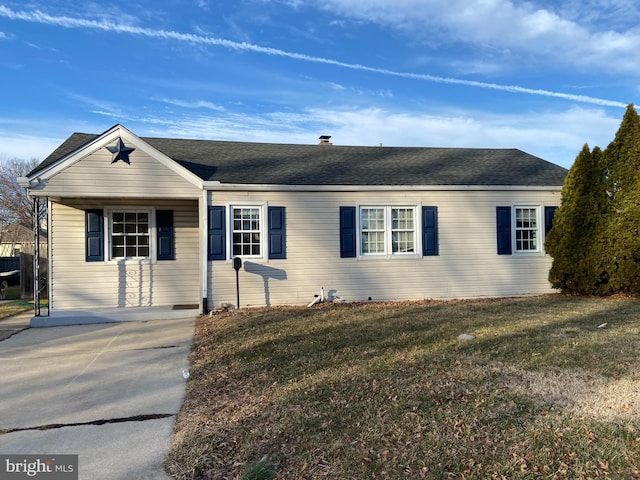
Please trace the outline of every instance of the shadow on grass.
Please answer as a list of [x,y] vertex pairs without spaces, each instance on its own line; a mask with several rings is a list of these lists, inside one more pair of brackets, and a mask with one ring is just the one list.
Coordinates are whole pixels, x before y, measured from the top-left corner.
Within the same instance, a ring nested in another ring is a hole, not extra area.
[[[637,336],[640,303],[630,299],[608,300],[553,296],[545,298],[416,304],[340,305],[311,309],[265,309],[201,323],[194,346],[194,364],[184,416],[179,416],[178,429],[191,432],[183,447],[200,451],[197,470],[210,472],[214,479],[236,476],[243,466],[261,454],[274,459],[280,478],[426,478],[492,478],[527,478],[582,471],[586,476],[611,475],[631,478],[636,473],[640,441],[627,428],[575,417],[551,405],[514,394],[503,382],[504,365],[520,369],[586,369],[601,375],[623,375],[632,363],[639,346]],[[469,343],[457,340],[459,333],[472,333],[477,337]]]
[[[637,325],[640,304],[634,300],[611,300],[553,297],[547,297],[543,300],[509,300],[505,301],[444,303],[432,305],[367,306],[339,305],[325,311],[297,310],[269,310],[236,319],[228,332],[217,331],[215,343],[233,340],[234,346],[225,359],[239,361],[247,375],[252,376],[257,372],[272,372],[272,381],[289,381],[313,371],[344,366],[344,362],[369,360],[410,353],[424,357],[454,351],[480,354],[496,361],[515,362],[523,368],[580,367],[605,375],[619,375],[624,373],[627,362],[634,358],[640,344],[629,336],[624,344],[620,342],[622,336],[627,336],[628,327]],[[472,333],[477,337],[471,342],[460,342],[456,336],[463,332]],[[606,328],[597,327],[606,322]]]

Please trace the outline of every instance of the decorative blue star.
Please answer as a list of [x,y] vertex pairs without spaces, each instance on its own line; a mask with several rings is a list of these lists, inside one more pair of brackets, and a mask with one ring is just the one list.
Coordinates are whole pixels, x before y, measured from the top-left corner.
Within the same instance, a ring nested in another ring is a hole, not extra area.
[[112,147],[106,147],[112,154],[112,159],[111,164],[115,163],[120,160],[128,164],[130,164],[129,154],[136,149],[132,147],[126,147],[124,143],[121,138],[118,138],[116,145]]

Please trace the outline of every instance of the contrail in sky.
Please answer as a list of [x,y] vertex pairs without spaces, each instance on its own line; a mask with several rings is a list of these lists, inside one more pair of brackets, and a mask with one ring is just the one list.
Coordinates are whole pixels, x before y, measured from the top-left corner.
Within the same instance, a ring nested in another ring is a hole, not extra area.
[[224,39],[165,30],[158,30],[140,27],[117,24],[105,21],[98,21],[62,16],[53,16],[37,10],[33,11],[14,11],[0,4],[0,16],[11,19],[58,26],[66,28],[82,28],[129,34],[196,44],[217,46],[232,50],[253,52],[263,54],[288,58],[308,62],[321,63],[349,69],[405,78],[445,84],[452,84],[517,93],[559,98],[583,103],[587,103],[605,106],[626,108],[626,104],[621,102],[580,95],[557,92],[540,89],[534,89],[513,85],[506,85],[408,72],[402,72],[359,64],[342,62],[338,60],[308,55],[269,47],[265,47],[245,42],[237,42]]

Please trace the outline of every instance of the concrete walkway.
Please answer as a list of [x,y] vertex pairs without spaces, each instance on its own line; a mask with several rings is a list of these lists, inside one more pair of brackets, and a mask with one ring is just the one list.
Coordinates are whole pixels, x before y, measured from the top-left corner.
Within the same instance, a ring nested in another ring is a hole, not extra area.
[[[167,479],[163,464],[173,433],[175,417],[184,399],[185,382],[182,372],[188,368],[188,360],[195,321],[194,317],[180,319],[55,327],[23,330],[0,342],[0,454],[79,454],[79,478],[88,480],[147,479]],[[20,325],[19,321],[12,319],[12,323]]]
[[0,319],[0,341],[4,340],[21,331],[30,327],[30,321],[33,316],[33,310],[27,311],[8,318]]

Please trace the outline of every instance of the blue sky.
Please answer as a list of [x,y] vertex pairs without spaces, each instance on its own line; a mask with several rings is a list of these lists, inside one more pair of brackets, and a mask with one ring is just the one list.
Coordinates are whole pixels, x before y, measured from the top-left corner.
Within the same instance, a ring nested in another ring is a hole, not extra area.
[[640,4],[635,0],[302,0],[144,0],[140,1],[0,0],[0,159],[35,157],[42,160],[73,132],[101,133],[118,122],[138,135],[288,143],[316,143],[321,134],[331,135],[335,145],[360,145],[518,148],[569,168],[584,143],[605,147],[613,138],[628,103],[637,104],[640,93]]

